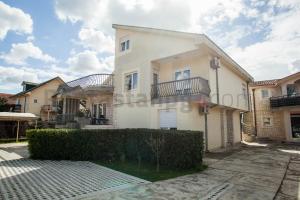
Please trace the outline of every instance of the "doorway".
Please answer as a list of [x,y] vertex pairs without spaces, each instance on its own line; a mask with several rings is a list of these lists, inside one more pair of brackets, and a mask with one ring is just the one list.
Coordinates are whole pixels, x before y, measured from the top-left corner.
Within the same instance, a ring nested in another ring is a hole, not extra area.
[[291,124],[292,134],[292,138],[300,138],[300,114],[291,114]]

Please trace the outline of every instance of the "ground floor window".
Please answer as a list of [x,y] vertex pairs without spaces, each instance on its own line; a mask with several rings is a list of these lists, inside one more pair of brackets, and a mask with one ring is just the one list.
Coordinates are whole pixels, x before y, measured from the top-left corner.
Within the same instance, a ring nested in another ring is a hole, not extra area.
[[300,138],[300,114],[291,114],[291,121],[292,137],[295,138]]
[[169,110],[161,110],[159,111],[160,127],[162,129],[177,129],[177,118],[176,111],[175,109],[171,109]]

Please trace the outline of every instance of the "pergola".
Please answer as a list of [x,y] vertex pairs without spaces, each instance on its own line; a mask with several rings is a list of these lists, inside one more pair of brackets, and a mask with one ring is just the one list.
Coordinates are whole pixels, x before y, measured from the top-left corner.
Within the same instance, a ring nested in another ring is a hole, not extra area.
[[37,120],[38,117],[35,115],[31,113],[24,113],[6,112],[0,112],[0,121],[16,121],[17,123],[17,131],[16,142],[18,142],[19,138],[19,134],[20,122],[27,121]]

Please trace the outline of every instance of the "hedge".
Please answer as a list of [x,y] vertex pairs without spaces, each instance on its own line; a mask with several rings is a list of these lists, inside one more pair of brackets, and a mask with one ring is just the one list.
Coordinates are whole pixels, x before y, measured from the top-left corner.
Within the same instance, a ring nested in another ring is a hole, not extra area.
[[194,131],[161,130],[155,129],[114,129],[102,130],[58,129],[33,129],[27,131],[27,137],[29,144],[29,151],[32,159],[63,160],[99,160],[107,162],[112,161],[136,161],[140,163],[144,162],[156,164],[158,166],[165,166],[174,169],[189,169],[199,167],[202,163],[203,137],[202,132]]

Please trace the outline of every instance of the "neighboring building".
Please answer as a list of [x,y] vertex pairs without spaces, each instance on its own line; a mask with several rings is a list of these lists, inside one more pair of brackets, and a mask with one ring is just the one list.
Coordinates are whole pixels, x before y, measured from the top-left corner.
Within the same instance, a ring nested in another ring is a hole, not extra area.
[[249,111],[248,83],[254,79],[219,47],[205,35],[133,26],[113,25],[116,31],[115,42],[115,59],[114,120],[116,128],[167,128],[185,130],[199,130],[204,132],[207,148],[212,149],[231,146],[241,141],[240,113]]
[[1,93],[0,94],[0,112],[20,112],[20,106],[15,104],[15,100],[14,102],[13,100],[9,98],[14,95],[11,94]]
[[9,98],[14,95],[12,94],[0,93],[0,98],[1,98],[5,99],[7,104],[14,104],[15,102],[11,99]]
[[[79,123],[81,128],[105,128],[112,127],[113,123],[113,109],[112,105],[113,101],[113,74],[94,74],[87,76],[62,84],[57,90],[57,91],[53,97],[53,101],[55,101],[58,109],[58,114],[56,120],[58,127],[79,127],[75,125]],[[109,126],[102,126],[104,125],[111,125]]]
[[56,113],[56,111],[53,107],[52,96],[56,93],[58,86],[64,83],[64,82],[60,77],[56,77],[54,78],[39,84],[35,83],[27,82],[24,81],[22,84],[23,88],[23,91],[12,96],[9,98],[15,101],[15,103],[21,105],[20,111],[26,113],[32,113],[39,117],[44,121],[47,120],[47,121],[54,120],[54,117]]
[[279,140],[292,141],[300,141],[300,72],[288,76],[280,79],[257,81],[250,84],[252,105],[252,112],[247,114],[245,123],[253,127],[252,133],[259,138],[267,138]]

